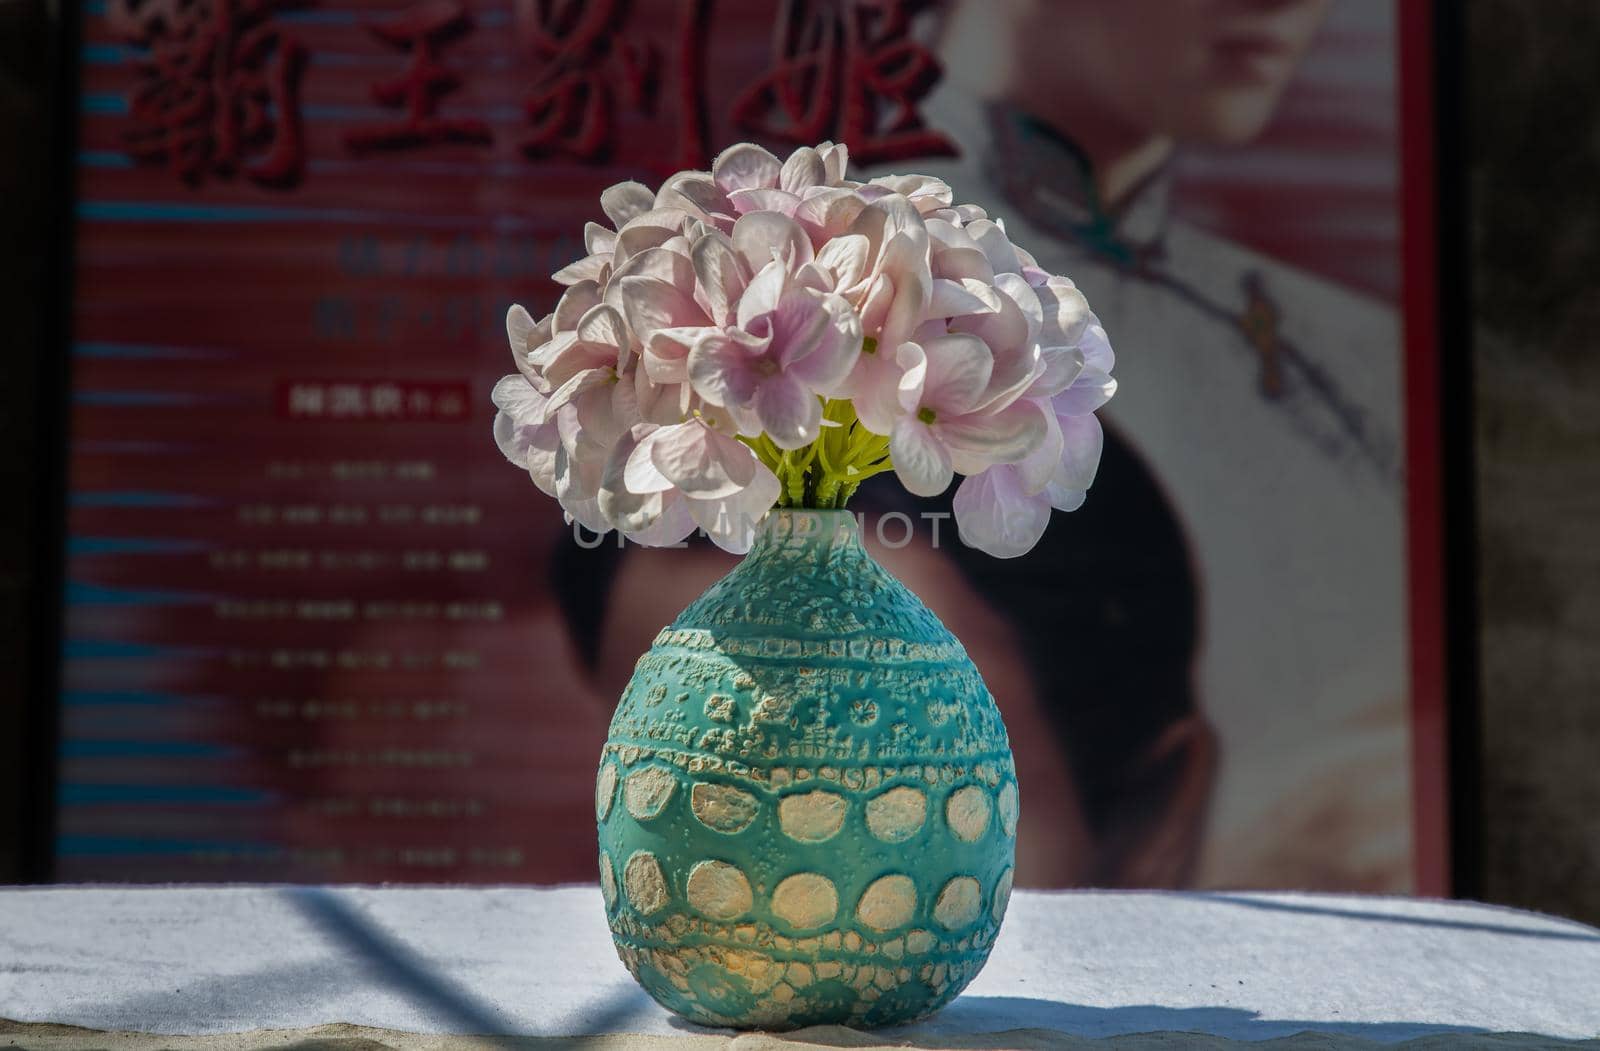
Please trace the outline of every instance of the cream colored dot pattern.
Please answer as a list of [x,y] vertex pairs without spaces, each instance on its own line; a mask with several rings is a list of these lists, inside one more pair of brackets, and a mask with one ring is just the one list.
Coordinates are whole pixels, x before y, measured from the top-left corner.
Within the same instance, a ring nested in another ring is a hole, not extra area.
[[617,770],[612,762],[603,762],[597,775],[595,797],[595,806],[597,821],[604,822],[608,816],[612,807],[617,783]]
[[900,874],[890,874],[875,880],[863,893],[857,905],[857,915],[862,923],[878,931],[890,931],[909,924],[915,912],[917,897],[915,883],[910,877]]
[[997,807],[1003,831],[1009,837],[1016,836],[1019,814],[1019,806],[1018,789],[1015,782],[1007,782],[998,794]]
[[953,791],[946,803],[946,818],[951,831],[957,838],[967,842],[973,842],[980,838],[986,830],[990,820],[991,806],[988,794],[981,786],[969,785]]
[[705,860],[696,864],[689,875],[686,885],[686,895],[691,905],[702,914],[714,919],[728,921],[736,919],[748,912],[754,903],[750,884],[743,871],[733,865],[717,860]]
[[935,921],[947,929],[958,930],[967,926],[976,920],[981,910],[981,889],[977,879],[967,876],[958,876],[947,882],[936,900],[933,912]]
[[624,779],[622,791],[624,804],[628,812],[639,821],[648,820],[661,814],[670,798],[676,785],[676,778],[669,768],[652,764],[635,770]]
[[908,840],[918,832],[926,820],[927,796],[922,790],[907,786],[896,786],[882,793],[866,804],[866,821],[869,831],[877,838],[886,842],[896,843]]
[[1000,878],[997,884],[992,904],[992,916],[997,923],[1001,921],[1007,908],[1013,887],[1014,872],[1011,868],[1007,868]]
[[653,854],[640,850],[632,855],[625,866],[623,884],[630,904],[641,914],[648,915],[658,911],[668,904],[669,896],[665,877],[659,862]]
[[731,786],[707,783],[696,783],[691,790],[691,809],[697,819],[706,826],[720,832],[731,834],[742,831],[754,821],[759,812],[760,804],[753,794]]
[[797,930],[815,929],[832,921],[838,912],[838,897],[835,885],[827,877],[814,873],[798,873],[781,880],[773,890],[772,909],[774,914]]
[[617,896],[617,886],[612,864],[608,855],[602,850],[599,855],[599,880],[606,909],[609,911],[615,907]]
[[824,790],[816,790],[810,792],[785,796],[779,802],[780,826],[789,837],[800,842],[811,843],[825,842],[837,834],[842,827],[848,811],[848,802],[842,795]]

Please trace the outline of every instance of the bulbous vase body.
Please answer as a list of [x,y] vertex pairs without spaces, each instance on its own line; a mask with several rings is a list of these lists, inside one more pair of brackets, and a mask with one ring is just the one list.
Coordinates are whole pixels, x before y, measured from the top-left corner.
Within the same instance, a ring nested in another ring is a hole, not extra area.
[[747,557],[664,629],[640,661],[613,717],[597,780],[601,886],[616,947],[625,965],[658,1002],[695,1022],[715,1026],[782,1028],[813,1024],[894,1025],[928,1015],[952,1000],[984,964],[1010,898],[1019,795],[1006,732],[995,703],[962,646],[917,597],[867,555],[854,517],[841,511],[773,511]]

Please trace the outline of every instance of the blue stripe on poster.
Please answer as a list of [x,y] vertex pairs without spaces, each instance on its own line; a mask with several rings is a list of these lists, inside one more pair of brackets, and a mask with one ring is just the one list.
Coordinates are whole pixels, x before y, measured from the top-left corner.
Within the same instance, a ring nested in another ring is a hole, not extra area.
[[72,393],[72,401],[76,404],[99,407],[155,407],[188,406],[218,402],[224,399],[209,398],[184,392],[109,390],[79,390]]
[[540,223],[513,216],[420,216],[413,213],[390,213],[348,209],[324,209],[269,206],[216,205],[155,201],[88,201],[78,204],[78,218],[87,221],[127,222],[230,223],[319,222],[410,227],[432,227],[452,229],[489,227],[496,230],[525,231],[542,229]]
[[190,804],[220,804],[254,806],[266,805],[274,800],[273,794],[258,790],[224,785],[175,785],[63,783],[58,790],[58,800],[62,806]]
[[121,691],[67,690],[61,694],[62,704],[67,707],[136,707],[141,708],[164,707],[191,707],[212,705],[218,702],[213,698],[189,696],[150,691]]
[[75,356],[100,359],[188,359],[219,358],[233,356],[232,351],[144,344],[136,344],[96,341],[73,343],[72,352]]
[[64,835],[56,839],[57,856],[70,857],[124,855],[172,855],[217,852],[263,854],[278,854],[281,849],[270,844],[247,841],[207,841],[83,835]]
[[207,651],[191,648],[162,646],[114,640],[68,639],[63,646],[63,658],[69,660],[150,658],[172,659],[202,654]]
[[202,593],[189,592],[111,588],[69,579],[65,592],[65,599],[68,606],[94,606],[103,605],[144,607],[157,606],[192,605],[209,602],[210,598]]
[[95,491],[75,491],[69,494],[70,506],[90,508],[195,508],[209,506],[213,501],[190,494],[137,490],[116,491],[112,490]]
[[126,98],[122,94],[103,92],[86,92],[81,96],[80,107],[83,112],[91,114],[114,115],[126,115],[129,111],[129,105]]
[[134,167],[134,163],[131,157],[117,151],[95,150],[85,150],[78,153],[78,162],[83,167],[125,169]]
[[64,759],[139,758],[184,759],[215,759],[235,757],[239,749],[201,742],[174,740],[145,740],[65,739],[60,743],[59,754]]
[[176,554],[196,552],[209,549],[210,545],[190,540],[151,538],[90,536],[69,536],[67,543],[68,554],[74,556],[146,554]]

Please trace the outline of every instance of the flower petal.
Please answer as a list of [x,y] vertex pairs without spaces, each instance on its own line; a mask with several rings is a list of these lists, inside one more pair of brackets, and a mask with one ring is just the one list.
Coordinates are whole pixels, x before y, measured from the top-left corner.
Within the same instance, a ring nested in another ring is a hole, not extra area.
[[683,422],[688,416],[690,407],[695,397],[688,381],[652,382],[644,369],[635,371],[635,400],[640,417],[643,421],[660,425],[673,425]]
[[967,415],[938,420],[936,427],[939,436],[948,447],[962,473],[972,474],[992,464],[1015,463],[1022,460],[1046,439],[1047,429],[1044,413],[1032,402],[1020,401],[996,413]]
[[1058,419],[1047,403],[1030,402],[1038,407],[1045,424],[1045,436],[1015,467],[1018,481],[1023,491],[1031,495],[1038,494],[1046,487],[1059,469],[1063,451],[1062,430]]
[[786,269],[792,269],[811,261],[814,254],[810,239],[802,227],[793,218],[776,211],[756,211],[741,215],[733,227],[732,244],[753,272],[758,272],[776,257],[785,260]]
[[1114,369],[1115,355],[1104,329],[1091,314],[1091,320],[1077,346],[1082,353],[1088,366],[1109,374]]
[[616,231],[594,222],[586,222],[584,230],[584,240],[586,251],[592,255],[597,254],[609,254],[614,251],[616,240]]
[[623,531],[629,541],[648,547],[672,547],[680,544],[696,529],[696,523],[689,509],[689,501],[678,493],[663,493],[663,510],[659,517],[647,529],[631,532]]
[[890,454],[897,475],[906,489],[914,495],[928,497],[940,495],[949,485],[954,473],[949,452],[928,425],[912,416],[906,416],[896,422],[890,436]]
[[545,425],[533,429],[533,433],[526,436],[525,460],[530,476],[537,488],[547,496],[556,497],[556,461],[561,445],[557,429],[552,425]]
[[[681,236],[694,221],[689,214],[679,209],[665,208],[651,210],[635,216],[618,231],[616,245],[613,253],[615,265],[619,267],[632,257],[650,249],[668,244]],[[681,249],[686,252],[688,246],[684,245]]]
[[785,292],[770,315],[771,353],[776,362],[785,369],[813,353],[821,343],[832,317],[821,301],[821,296],[804,288],[791,288]]
[[913,258],[920,256],[925,265],[928,247],[928,235],[924,221],[910,201],[896,194],[891,194],[865,207],[851,225],[850,232],[865,235],[876,250],[875,263],[882,264],[884,255],[896,237],[903,234],[910,249],[908,256]]
[[741,215],[757,211],[771,211],[792,217],[801,201],[796,194],[779,189],[769,188],[752,188],[731,191],[727,196],[736,214]]
[[600,510],[612,526],[625,533],[647,530],[662,514],[666,501],[664,494],[668,490],[654,490],[643,492],[634,492],[628,489],[625,483],[627,467],[641,440],[651,432],[641,427],[621,436],[613,447],[605,467],[597,496]]
[[531,354],[551,339],[553,325],[553,313],[535,322],[521,305],[513,305],[508,311],[506,322],[508,340],[516,366],[526,377],[531,370],[528,360]]
[[592,532],[602,536],[612,529],[599,507],[598,499],[594,497],[580,498],[569,496],[557,497],[570,522],[575,522]]
[[602,302],[585,313],[576,326],[576,333],[579,340],[587,343],[616,348],[620,356],[630,344],[629,332],[624,318],[614,307]]
[[1104,405],[1116,393],[1117,381],[1099,370],[1085,367],[1075,381],[1067,388],[1053,397],[1052,403],[1059,416],[1079,416],[1091,413]]
[[776,477],[766,466],[755,461],[756,469],[749,484],[738,492],[722,498],[701,499],[691,498],[685,500],[689,513],[715,544],[731,553],[742,554],[749,550],[761,521],[776,502],[781,492],[781,486]]
[[1014,303],[1025,322],[1026,328],[1025,342],[1032,343],[1039,342],[1044,320],[1044,313],[1040,298],[1033,289],[1019,274],[1003,273],[996,276],[995,286]]
[[717,214],[731,212],[731,207],[723,190],[716,185],[710,173],[695,171],[683,171],[669,177],[662,185],[655,198],[654,207],[674,207],[708,218]]
[[754,368],[756,355],[745,345],[718,329],[708,329],[691,347],[686,362],[686,375],[696,393],[714,405],[725,406],[745,406],[755,397],[758,376]]
[[734,248],[731,238],[717,233],[709,233],[695,242],[690,255],[700,293],[704,296],[712,323],[726,326],[733,321],[736,305],[754,273]]
[[1011,467],[992,468],[963,480],[952,501],[959,536],[965,544],[998,558],[1013,558],[1025,554],[1035,546],[1048,526],[1051,509],[1046,499],[1025,495],[1017,485]]
[[827,169],[822,157],[815,148],[802,146],[794,150],[784,163],[780,172],[779,185],[781,189],[797,194],[806,189],[823,184],[827,181]]
[[553,335],[574,331],[578,323],[586,313],[601,301],[600,287],[595,281],[582,281],[567,288],[560,298],[551,318]]
[[947,221],[929,218],[926,225],[930,238],[930,260],[933,271],[937,276],[953,279],[970,278],[987,285],[993,285],[995,277],[994,269],[975,240],[962,229]]
[[820,432],[822,413],[820,400],[799,379],[780,373],[763,380],[757,387],[754,408],[762,428],[778,447],[784,449],[801,449],[816,439]]
[[991,288],[974,279],[951,279],[935,277],[932,282],[931,298],[926,313],[927,318],[950,318],[962,315],[989,313],[999,309],[999,303]]
[[894,279],[892,290],[893,294],[877,335],[880,342],[890,346],[896,346],[909,339],[924,317],[929,300],[931,280],[925,272],[912,271],[898,274]]
[[840,396],[847,378],[853,369],[863,342],[859,317],[842,297],[830,294],[822,297],[820,302],[829,319],[814,350],[789,366],[787,371],[801,379],[816,393],[829,397]]
[[1068,278],[1056,276],[1049,279],[1035,291],[1042,308],[1043,327],[1039,336],[1042,343],[1053,346],[1077,346],[1092,318],[1086,299]]
[[623,487],[635,494],[662,492],[673,488],[673,482],[657,468],[653,461],[651,448],[663,431],[690,425],[686,423],[648,430],[649,425],[642,425],[640,429],[643,433],[634,435],[635,443],[624,464],[622,480]]
[[1040,347],[1040,370],[1028,390],[1028,396],[1039,396],[1050,397],[1066,389],[1075,382],[1085,367],[1084,356],[1078,348]]
[[621,283],[621,298],[627,321],[634,335],[643,343],[648,343],[656,330],[692,326],[705,326],[709,321],[703,309],[683,289],[656,278],[648,277],[625,277]]
[[[850,398],[861,422],[870,433],[889,435],[895,420],[905,412],[898,400],[900,383],[905,370],[895,356],[883,348],[875,348],[871,353],[864,344],[851,373],[841,387],[841,395]],[[913,346],[911,361],[921,354],[920,347]]]
[[687,326],[657,329],[644,347],[642,358],[644,372],[649,380],[655,383],[679,383],[688,380],[687,357],[694,344],[703,337],[722,330],[711,326]]
[[741,143],[726,148],[716,159],[712,168],[712,176],[717,186],[725,192],[740,189],[777,186],[781,172],[782,166],[775,156],[765,149],[750,143]]
[[749,485],[759,464],[752,450],[732,437],[717,433],[698,420],[691,421],[655,432],[655,439],[649,446],[651,463],[675,486],[687,495],[702,499],[712,499],[729,496]]
[[500,410],[508,414],[519,423],[543,423],[547,398],[542,394],[521,374],[512,374],[504,377],[496,383],[491,392],[491,402]]
[[976,407],[989,386],[995,363],[990,347],[982,340],[969,334],[954,333],[928,341],[922,348],[927,358],[927,376],[920,404],[931,407],[942,416],[963,414]]
[[848,164],[848,148],[846,144],[828,141],[818,145],[817,149],[824,163],[825,171],[825,180],[830,186],[838,184],[843,178]]
[[615,228],[620,229],[635,217],[651,210],[655,205],[655,193],[638,182],[626,181],[610,186],[602,192],[600,199],[602,209]]
[[557,420],[561,439],[555,451],[554,464],[554,485],[557,498],[564,503],[591,500],[596,495],[609,449],[585,440],[583,436],[576,433],[576,414],[570,411],[560,415]]
[[898,371],[894,375],[894,385],[895,399],[900,413],[914,413],[923,403],[927,380],[928,364],[926,352],[920,344],[908,341],[897,348],[894,361]]
[[614,260],[610,253],[598,253],[588,255],[558,270],[551,275],[551,279],[558,284],[569,286],[588,281],[597,282],[604,277],[606,269]]
[[777,260],[770,260],[759,270],[741,295],[735,311],[735,321],[739,328],[749,330],[756,319],[769,315],[776,309],[788,283],[788,275],[782,263]]
[[994,221],[982,219],[965,224],[963,231],[976,242],[987,258],[995,273],[1020,273],[1021,263],[1014,248],[1004,232]]
[[648,277],[657,279],[690,293],[695,286],[695,272],[687,250],[680,252],[664,245],[637,254],[615,268],[604,285],[603,300],[626,315],[626,305],[621,285],[628,277]]
[[952,201],[952,191],[948,184],[936,177],[924,175],[887,175],[871,179],[869,185],[881,186],[905,197],[915,206],[920,213],[926,215],[949,206]]
[[545,406],[547,416],[555,413],[565,406],[573,402],[582,395],[614,380],[616,375],[613,370],[601,368],[591,368],[576,372],[550,395]]
[[1058,463],[1058,468],[1051,478],[1052,485],[1064,490],[1087,490],[1093,484],[1101,457],[1104,443],[1103,429],[1097,417],[1091,414],[1076,416],[1062,417],[1058,420],[1062,436],[1062,450]]
[[845,235],[867,204],[848,188],[830,188],[804,197],[793,216],[811,238],[814,245],[824,246],[828,240]]
[[865,236],[846,234],[831,238],[816,255],[815,263],[833,275],[833,288],[841,291],[852,288],[865,277],[868,271],[870,244]]

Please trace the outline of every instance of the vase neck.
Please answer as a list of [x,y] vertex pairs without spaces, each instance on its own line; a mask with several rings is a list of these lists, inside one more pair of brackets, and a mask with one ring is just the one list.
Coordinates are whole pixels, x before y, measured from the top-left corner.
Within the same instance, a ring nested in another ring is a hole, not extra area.
[[859,522],[853,513],[841,510],[775,509],[761,522],[751,551],[751,555],[819,559],[824,560],[838,555],[864,553]]

